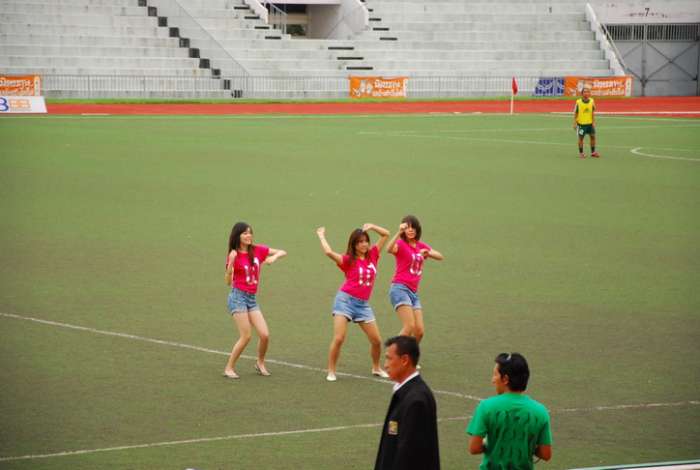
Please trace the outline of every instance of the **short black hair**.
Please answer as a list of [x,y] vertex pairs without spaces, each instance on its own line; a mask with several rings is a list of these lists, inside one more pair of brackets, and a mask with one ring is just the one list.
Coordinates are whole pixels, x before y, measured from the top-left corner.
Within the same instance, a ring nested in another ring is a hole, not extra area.
[[495,361],[498,366],[498,370],[501,376],[507,375],[509,379],[507,387],[513,391],[520,392],[526,390],[530,373],[528,364],[524,356],[518,353],[500,353],[495,359]]
[[399,356],[408,355],[414,367],[417,365],[420,357],[420,351],[417,340],[414,337],[401,335],[392,337],[386,340],[385,345],[388,349],[392,344],[396,345],[396,351]]

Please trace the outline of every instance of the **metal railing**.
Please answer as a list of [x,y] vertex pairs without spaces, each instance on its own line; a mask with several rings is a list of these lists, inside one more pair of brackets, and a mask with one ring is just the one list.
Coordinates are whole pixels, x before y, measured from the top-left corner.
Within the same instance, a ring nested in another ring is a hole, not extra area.
[[268,24],[274,28],[279,29],[283,35],[287,33],[288,20],[287,13],[278,7],[270,1],[266,0],[262,3],[268,10]]
[[369,12],[365,4],[357,0],[345,0],[340,7],[341,12],[340,16],[329,30],[323,34],[325,38],[337,38],[344,35],[336,32],[342,24],[348,33],[346,36],[351,37],[369,28]]
[[[348,76],[241,76],[218,80],[206,77],[90,75],[42,75],[43,94],[48,97],[119,98],[137,97],[172,98],[236,98],[259,99],[341,99],[349,97],[349,87]],[[510,96],[513,77],[475,76],[409,76],[406,95],[410,98],[445,98]],[[516,78],[520,90],[519,95],[532,96],[542,77],[520,76]],[[540,90],[538,96],[547,95]],[[554,89],[552,95],[557,95]]]
[[700,40],[700,23],[678,23],[674,24],[609,24],[604,26],[607,31],[610,39],[614,41],[640,41],[644,40],[682,42],[694,42]]
[[176,28],[180,37],[181,46],[189,47],[191,52],[196,51],[201,59],[210,61],[209,66],[213,71],[219,69],[221,76],[246,76],[250,72],[224,47],[218,41],[201,23],[191,16],[185,7],[177,0],[148,0],[148,5],[157,7],[158,15],[167,17],[167,26],[172,30]]
[[112,98],[147,97],[174,98],[215,97],[224,98],[230,96],[230,92],[224,89],[222,80],[206,77],[174,76],[136,76],[114,75],[42,75],[42,84],[43,94],[48,97]]

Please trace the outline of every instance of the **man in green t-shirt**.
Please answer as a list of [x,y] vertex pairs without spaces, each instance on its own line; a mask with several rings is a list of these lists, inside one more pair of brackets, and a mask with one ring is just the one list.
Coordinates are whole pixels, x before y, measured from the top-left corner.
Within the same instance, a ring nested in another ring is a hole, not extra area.
[[551,446],[552,442],[549,413],[543,405],[524,394],[529,378],[529,368],[526,360],[521,354],[515,353],[509,354],[503,353],[496,356],[492,379],[497,395],[480,402],[466,430],[470,436],[469,451],[472,455],[484,454],[480,470],[530,470],[534,469],[533,456],[546,461],[551,459],[552,451]]

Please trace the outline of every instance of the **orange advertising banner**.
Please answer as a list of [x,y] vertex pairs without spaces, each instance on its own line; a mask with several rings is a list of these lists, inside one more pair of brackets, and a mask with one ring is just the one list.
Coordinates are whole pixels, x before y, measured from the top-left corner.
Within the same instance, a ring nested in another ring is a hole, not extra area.
[[0,75],[0,96],[41,96],[41,79],[39,75],[12,76]]
[[632,88],[632,76],[600,77],[589,77],[567,76],[564,81],[564,96],[580,96],[582,89],[586,86],[591,87],[591,96],[631,96]]
[[407,97],[407,87],[408,77],[393,77],[389,78],[381,77],[369,77],[349,76],[350,92],[350,98],[370,98],[403,97]]

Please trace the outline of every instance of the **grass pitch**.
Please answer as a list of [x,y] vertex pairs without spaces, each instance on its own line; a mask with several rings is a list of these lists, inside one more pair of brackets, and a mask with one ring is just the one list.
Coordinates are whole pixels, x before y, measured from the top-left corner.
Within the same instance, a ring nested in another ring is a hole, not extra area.
[[[136,468],[141,469],[372,469],[391,385],[369,379],[368,343],[357,327],[350,330],[338,371],[350,374],[329,385],[323,371],[331,333],[330,306],[343,274],[322,255],[314,229],[325,224],[332,247],[342,251],[351,229],[369,221],[395,230],[403,214],[415,213],[423,223],[425,240],[446,255],[444,263],[427,262],[421,292],[426,322],[422,373],[437,395],[443,468],[477,468],[480,458],[467,455],[464,429],[479,397],[489,397],[493,356],[502,351],[519,351],[528,358],[532,372],[529,393],[551,410],[554,441],[551,469],[700,458],[699,404],[700,262],[700,120],[600,117],[597,124],[601,159],[579,160],[569,116],[432,115],[428,116],[45,117],[0,119],[0,195],[0,367],[0,469]],[[253,224],[256,241],[287,250],[290,256],[264,269],[258,298],[271,330],[270,379],[254,375],[251,343],[238,367],[241,381],[225,381],[220,374],[237,333],[226,311],[223,269],[228,232],[237,219]],[[383,338],[401,329],[386,297],[394,259],[383,255],[372,302]]]

